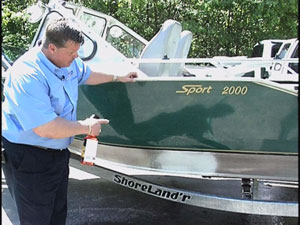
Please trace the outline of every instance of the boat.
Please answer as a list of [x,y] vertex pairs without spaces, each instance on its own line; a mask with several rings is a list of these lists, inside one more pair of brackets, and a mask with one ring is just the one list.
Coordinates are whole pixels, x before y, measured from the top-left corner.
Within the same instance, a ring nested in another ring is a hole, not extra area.
[[[273,199],[256,198],[255,192],[261,181],[272,181],[297,187],[298,175],[298,92],[263,76],[260,68],[272,65],[274,59],[249,58],[245,57],[205,58],[192,59],[187,57],[192,38],[191,32],[183,30],[179,21],[167,20],[156,35],[149,42],[114,18],[103,13],[67,2],[50,1],[47,5],[38,6],[44,10],[39,17],[40,25],[31,46],[36,46],[42,36],[46,26],[52,19],[62,17],[72,17],[81,24],[86,41],[79,51],[79,56],[93,69],[121,76],[131,71],[138,71],[139,78],[133,83],[111,83],[95,86],[81,86],[79,90],[78,103],[78,119],[84,119],[93,114],[111,120],[108,125],[103,126],[98,146],[96,164],[100,169],[107,168],[106,172],[101,174],[103,178],[110,171],[109,179],[114,182],[133,189],[168,199],[209,208],[246,213],[293,216],[298,216],[297,201],[284,200],[273,201]],[[164,176],[179,180],[193,179],[205,182],[225,181],[231,179],[237,181],[241,191],[235,199],[227,196],[201,193],[196,196],[193,191],[182,190],[177,192],[157,182]],[[77,136],[69,149],[75,154],[80,154],[84,136]],[[154,179],[150,181],[144,180],[151,175]],[[179,200],[178,193],[182,196],[188,196]],[[253,76],[244,76],[253,71]],[[157,191],[146,191],[151,187]],[[296,58],[290,61],[296,64]],[[143,175],[143,180],[137,180]]]
[[280,39],[266,39],[268,40],[263,40],[255,44],[252,51],[251,56],[251,58],[261,57],[267,59],[274,58],[275,56],[278,52],[283,43],[285,43],[286,40]]
[[298,62],[294,63],[289,62],[289,60],[294,59],[298,59],[298,48],[299,42],[297,38],[293,38],[293,39],[286,40],[279,50],[277,54],[275,55],[275,59],[272,64],[271,69],[269,73],[266,77],[271,80],[280,84],[284,85],[293,90],[298,91],[299,75],[298,69],[299,65]]

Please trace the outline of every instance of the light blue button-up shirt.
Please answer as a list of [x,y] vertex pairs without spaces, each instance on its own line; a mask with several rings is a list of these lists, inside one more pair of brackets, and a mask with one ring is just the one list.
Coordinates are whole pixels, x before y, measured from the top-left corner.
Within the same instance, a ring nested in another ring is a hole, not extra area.
[[91,72],[90,68],[82,62],[81,58],[76,58],[69,67],[59,68],[54,65],[42,52],[40,47],[35,47],[29,51],[16,61],[13,67],[9,69],[4,87],[4,95],[5,99],[2,105],[2,135],[11,142],[16,143],[40,146],[57,149],[62,149],[68,147],[74,137],[58,139],[43,138],[34,133],[33,129],[41,125],[48,123],[57,117],[61,117],[70,121],[76,121],[76,112],[78,96],[78,86],[85,83]]

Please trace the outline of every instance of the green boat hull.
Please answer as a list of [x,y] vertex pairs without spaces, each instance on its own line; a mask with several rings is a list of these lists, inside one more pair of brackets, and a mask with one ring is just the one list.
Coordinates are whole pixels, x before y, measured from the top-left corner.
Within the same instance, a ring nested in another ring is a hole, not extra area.
[[[79,91],[78,108],[78,119],[83,119],[94,113],[111,121],[108,125],[104,125],[99,140],[103,144],[131,147],[170,150],[212,151],[225,152],[279,154],[298,154],[298,99],[296,94],[266,83],[260,83],[249,80],[238,80],[228,81],[220,80],[174,79],[154,79],[140,80],[134,83],[111,83],[95,86],[81,86]],[[82,135],[76,138],[82,139]]]

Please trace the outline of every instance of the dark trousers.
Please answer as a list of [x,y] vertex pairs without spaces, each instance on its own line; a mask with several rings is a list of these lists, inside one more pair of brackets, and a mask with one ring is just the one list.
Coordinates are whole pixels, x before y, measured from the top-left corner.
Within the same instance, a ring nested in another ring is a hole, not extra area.
[[2,142],[6,159],[6,163],[2,164],[4,173],[9,190],[16,203],[17,208],[20,221],[20,225],[65,225],[67,213],[67,192],[68,186],[69,164],[70,153],[68,149],[61,150],[47,150],[32,146],[12,143],[2,137]]

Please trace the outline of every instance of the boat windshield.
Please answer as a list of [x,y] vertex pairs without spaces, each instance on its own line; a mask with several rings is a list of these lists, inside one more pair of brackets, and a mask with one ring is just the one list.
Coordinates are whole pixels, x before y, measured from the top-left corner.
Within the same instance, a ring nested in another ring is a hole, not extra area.
[[[289,67],[294,71],[295,71],[298,78],[299,74],[298,76],[299,71],[299,67],[298,65],[300,64],[296,63],[289,63]],[[297,44],[291,56],[291,58],[298,58],[298,47],[299,45]],[[287,72],[291,73],[290,71]]]
[[264,46],[263,44],[260,44],[256,45],[253,49],[252,53],[251,58],[256,57],[262,57],[263,53]]
[[279,50],[282,44],[282,42],[272,42],[273,46],[272,44],[271,54],[271,57],[274,58],[276,54]]
[[106,24],[106,20],[104,18],[85,12],[80,15],[79,19],[90,28],[99,35],[102,36],[104,32]]
[[105,40],[118,50],[125,56],[128,58],[139,58],[143,49],[144,49],[145,45],[135,37],[124,30],[124,29],[117,25],[114,25],[109,28],[109,30]]
[[291,44],[292,43],[288,43],[284,45],[280,52],[276,55],[276,59],[283,59],[285,56]]
[[297,46],[296,46],[292,55],[292,58],[298,58],[298,45],[299,47],[298,43]]
[[81,10],[82,10],[79,17],[80,21],[86,25],[98,35],[103,38],[126,57],[129,58],[139,58],[143,50],[146,45],[146,40],[142,40],[142,38],[133,31],[127,28],[125,25],[111,17],[108,16],[102,13],[99,13],[95,11],[92,11],[82,6]]
[[[264,43],[260,43],[255,46],[254,46],[251,57],[249,58],[258,57],[264,57],[264,52],[266,52],[269,54],[265,56],[267,56],[273,58],[274,58],[276,54],[279,50],[283,42],[271,41],[271,43],[266,42]],[[270,49],[269,51],[267,50]]]

